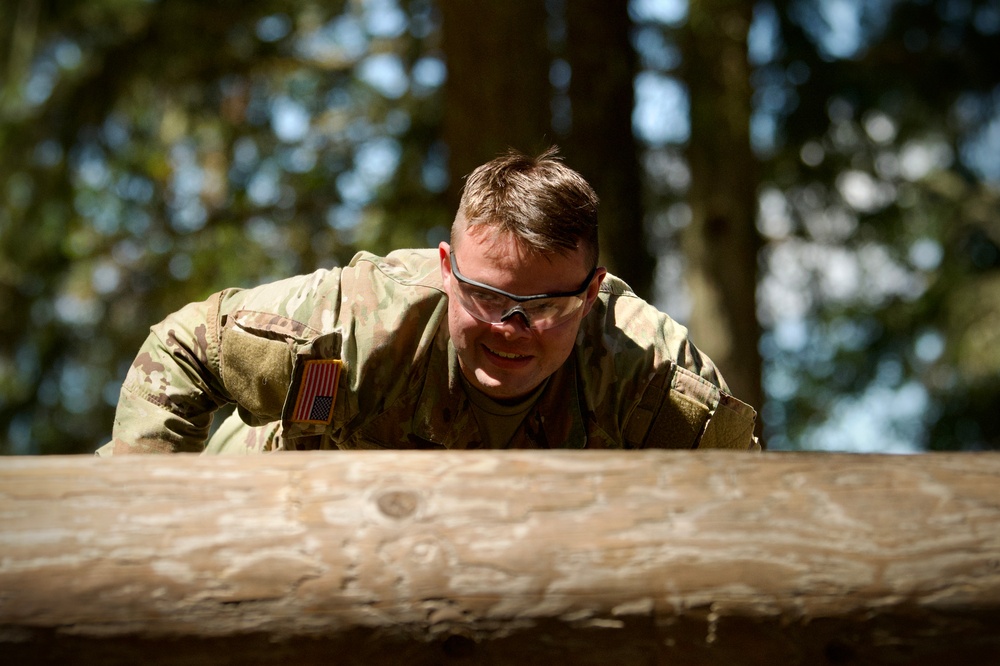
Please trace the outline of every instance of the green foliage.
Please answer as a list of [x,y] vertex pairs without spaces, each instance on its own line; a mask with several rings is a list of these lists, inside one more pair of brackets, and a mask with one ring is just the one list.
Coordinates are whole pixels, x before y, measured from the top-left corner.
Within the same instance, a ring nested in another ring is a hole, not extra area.
[[[244,286],[345,262],[361,247],[378,251],[402,245],[425,245],[428,230],[445,227],[450,218],[437,192],[420,185],[439,112],[434,73],[436,29],[432,11],[422,3],[410,3],[411,15],[336,2],[186,2],[182,0],[96,0],[84,3],[37,3],[27,0],[5,10],[18,16],[5,25],[6,80],[0,105],[0,182],[6,184],[0,214],[0,448],[10,453],[90,452],[109,436],[118,387],[148,326],[179,307],[223,287]],[[380,61],[384,73],[411,72],[418,62],[432,73],[408,87],[388,89],[373,70]]]
[[[854,51],[834,58],[816,36],[829,27],[817,20],[822,4],[797,1],[777,4],[781,48],[758,68],[758,93],[785,100],[773,108],[779,126],[766,166],[761,224],[768,241],[764,256],[765,382],[772,398],[764,415],[772,439],[782,447],[817,445],[819,427],[851,402],[854,413],[897,411],[895,431],[881,434],[920,449],[1000,448],[1000,431],[989,405],[1000,401],[1000,348],[995,344],[1000,300],[997,278],[1000,219],[997,161],[980,156],[991,123],[996,124],[998,73],[988,65],[1000,44],[1000,10],[995,3],[900,2],[862,5],[861,37]],[[876,449],[887,444],[875,433],[867,433]],[[906,396],[893,406],[887,395]]]

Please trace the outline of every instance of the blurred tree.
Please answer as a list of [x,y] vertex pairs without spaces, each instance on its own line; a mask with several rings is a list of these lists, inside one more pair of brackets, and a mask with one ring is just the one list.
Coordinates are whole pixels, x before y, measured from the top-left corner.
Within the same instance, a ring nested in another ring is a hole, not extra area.
[[642,179],[636,143],[632,134],[633,88],[637,69],[635,52],[631,45],[632,22],[628,13],[628,3],[596,0],[571,0],[565,3],[565,61],[557,61],[552,68],[556,85],[563,66],[568,69],[568,108],[563,143],[568,163],[583,174],[599,194],[602,254],[604,262],[612,273],[622,278],[639,294],[648,298],[652,293],[656,264],[644,228]]
[[693,304],[690,326],[695,341],[719,364],[734,394],[753,405],[763,405],[756,297],[758,251],[761,245],[755,225],[759,171],[750,143],[751,92],[746,40],[752,18],[752,6],[744,0],[697,0],[689,3],[689,16],[680,36],[685,59],[681,74],[689,92],[691,132],[686,154],[691,176],[688,201],[692,216],[683,240],[687,282]]
[[[997,411],[982,407],[1000,401],[1000,361],[994,324],[1000,304],[996,280],[998,149],[998,87],[1000,73],[990,64],[1000,46],[1000,6],[990,0],[955,3],[944,0],[857,3],[835,17],[828,6],[815,0],[789,0],[757,4],[758,48],[755,54],[756,124],[765,165],[760,224],[766,238],[761,296],[768,406],[764,420],[780,445],[824,446],[851,433],[829,426],[830,420],[867,424],[865,435],[877,450],[891,446],[893,441],[922,448],[1000,448]],[[891,430],[876,433],[864,416],[897,414]]]
[[448,67],[442,132],[449,156],[450,185],[447,198],[453,209],[457,206],[464,179],[474,168],[512,148],[536,155],[551,144],[549,65],[550,56],[546,32],[546,13],[544,3],[533,0],[512,0],[490,3],[472,3],[461,0],[439,0],[442,20],[442,46]]

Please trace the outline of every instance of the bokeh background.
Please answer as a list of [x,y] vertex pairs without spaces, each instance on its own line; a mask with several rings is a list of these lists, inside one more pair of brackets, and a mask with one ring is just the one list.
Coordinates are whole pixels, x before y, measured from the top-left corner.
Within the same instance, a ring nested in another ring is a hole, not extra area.
[[1000,15],[1000,0],[495,0],[4,0],[0,5],[0,453],[13,454],[89,453],[108,439],[119,387],[150,323],[223,287],[244,286],[347,262],[356,251],[431,245],[446,237],[464,174],[511,146],[532,153],[556,143],[568,163],[591,180],[602,200],[603,261],[638,291],[692,329],[694,340],[718,362],[737,395],[760,408],[762,433],[770,449],[877,451],[1000,449]]

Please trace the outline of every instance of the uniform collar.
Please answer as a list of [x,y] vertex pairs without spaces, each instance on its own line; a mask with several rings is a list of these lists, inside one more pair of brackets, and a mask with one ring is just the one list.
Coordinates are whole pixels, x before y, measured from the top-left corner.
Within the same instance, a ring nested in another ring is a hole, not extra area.
[[468,399],[460,383],[457,355],[452,344],[445,319],[440,327],[429,355],[425,380],[415,407],[412,426],[414,435],[422,439],[447,448],[467,448],[472,439],[481,440]]

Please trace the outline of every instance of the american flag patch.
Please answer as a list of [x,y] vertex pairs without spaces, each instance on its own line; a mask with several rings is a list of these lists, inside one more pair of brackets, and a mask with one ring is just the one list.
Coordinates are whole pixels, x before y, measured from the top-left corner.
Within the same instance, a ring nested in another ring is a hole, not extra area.
[[291,422],[330,424],[338,383],[343,361],[332,359],[306,360]]

